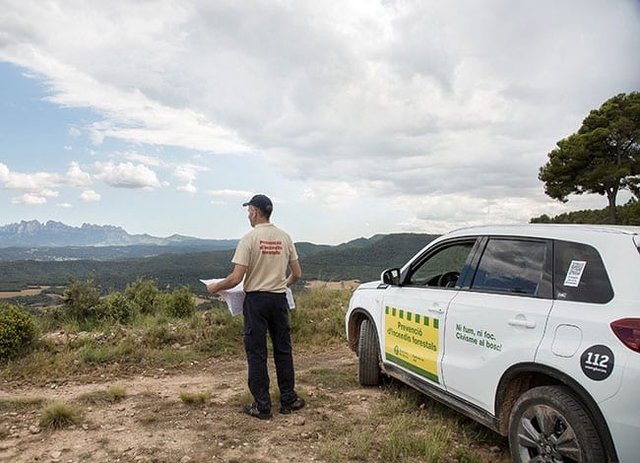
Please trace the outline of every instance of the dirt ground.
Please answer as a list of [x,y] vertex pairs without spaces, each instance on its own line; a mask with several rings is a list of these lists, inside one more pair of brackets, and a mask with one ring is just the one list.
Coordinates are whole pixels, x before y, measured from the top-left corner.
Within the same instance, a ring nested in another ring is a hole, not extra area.
[[[52,383],[38,388],[1,384],[0,400],[13,399],[44,398],[47,403],[57,401],[73,404],[82,396],[118,386],[126,388],[126,398],[116,403],[81,404],[81,421],[74,427],[54,431],[39,428],[42,406],[30,411],[0,413],[0,428],[9,429],[8,435],[0,438],[0,461],[9,463],[100,462],[270,462],[295,462],[322,461],[318,449],[327,432],[328,421],[346,419],[348,414],[365,413],[371,399],[382,394],[378,389],[364,389],[356,387],[336,388],[316,382],[318,370],[357,373],[356,357],[346,347],[324,350],[320,363],[317,355],[307,353],[295,356],[299,394],[307,399],[308,405],[304,410],[281,416],[276,405],[272,420],[261,421],[240,413],[241,404],[250,399],[246,385],[246,366],[244,358],[233,360],[212,359],[205,364],[194,365],[187,371],[169,373],[161,371],[148,372],[127,378],[102,378],[98,381],[84,384],[71,381],[63,384]],[[200,394],[207,391],[212,394],[203,406],[186,405],[180,398],[180,393]]]

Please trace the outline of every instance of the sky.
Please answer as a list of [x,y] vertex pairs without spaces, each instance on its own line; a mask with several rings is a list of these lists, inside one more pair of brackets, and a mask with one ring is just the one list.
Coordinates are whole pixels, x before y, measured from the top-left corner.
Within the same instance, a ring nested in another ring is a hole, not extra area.
[[421,0],[116,0],[95,2],[80,0],[0,0],[0,225],[29,220],[120,226],[130,233],[163,237],[175,234],[214,239],[238,239],[250,229],[243,203],[256,193],[266,193],[275,203],[272,222],[289,232],[294,240],[333,245],[381,233],[442,233],[473,224],[527,223],[533,217],[606,206],[606,198],[596,195],[571,196],[566,205],[546,196],[537,173],[558,141],[576,132],[588,113],[616,94],[640,90],[640,0],[467,0],[447,1]]

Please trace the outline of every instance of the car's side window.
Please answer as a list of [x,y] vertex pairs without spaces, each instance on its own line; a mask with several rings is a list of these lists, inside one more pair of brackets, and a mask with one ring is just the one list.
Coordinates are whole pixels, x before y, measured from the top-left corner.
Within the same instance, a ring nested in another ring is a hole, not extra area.
[[540,297],[550,297],[550,291],[545,290],[548,285],[549,278],[545,278],[545,272],[548,267],[548,245],[546,241],[539,241],[505,238],[490,238],[487,242],[471,285],[471,289],[493,292],[526,295]]
[[455,287],[458,279],[468,257],[476,240],[471,241],[457,242],[450,245],[446,245],[438,249],[434,252],[428,255],[411,268],[404,284],[424,286]]
[[554,298],[562,300],[596,303],[605,303],[611,300],[613,296],[613,290],[601,257],[596,249],[588,245],[563,241],[556,241],[554,249]]

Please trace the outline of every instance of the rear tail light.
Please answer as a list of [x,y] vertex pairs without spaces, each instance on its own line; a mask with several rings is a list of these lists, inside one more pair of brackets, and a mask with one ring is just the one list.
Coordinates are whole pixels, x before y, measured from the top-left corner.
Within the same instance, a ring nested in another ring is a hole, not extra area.
[[611,328],[614,333],[626,346],[632,350],[640,353],[640,318],[626,318],[624,319],[616,320],[610,324]]

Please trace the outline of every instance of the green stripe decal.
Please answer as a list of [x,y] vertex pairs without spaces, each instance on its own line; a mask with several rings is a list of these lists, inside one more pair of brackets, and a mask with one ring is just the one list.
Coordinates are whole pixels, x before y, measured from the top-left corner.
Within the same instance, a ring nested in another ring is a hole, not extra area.
[[439,384],[439,379],[437,375],[433,374],[422,369],[413,364],[409,363],[398,357],[392,354],[386,353],[387,360],[392,362],[409,370],[421,376],[434,382]]

